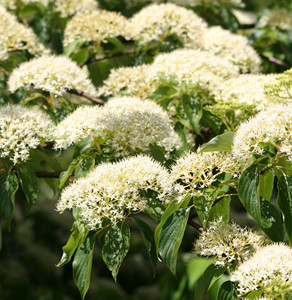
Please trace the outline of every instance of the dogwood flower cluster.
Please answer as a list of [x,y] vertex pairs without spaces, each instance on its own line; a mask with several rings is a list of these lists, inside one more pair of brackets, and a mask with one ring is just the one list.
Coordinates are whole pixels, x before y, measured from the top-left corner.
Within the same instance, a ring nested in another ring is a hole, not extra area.
[[251,258],[239,265],[238,269],[231,274],[231,280],[238,283],[237,289],[240,295],[245,295],[250,292],[255,291],[262,287],[268,285],[271,280],[278,278],[287,283],[292,284],[292,249],[288,246],[284,244],[272,244],[257,250],[255,254]]
[[83,138],[88,136],[105,138],[106,141],[104,145],[113,150],[116,157],[132,155],[138,152],[148,152],[152,143],[165,148],[166,152],[170,152],[180,147],[181,143],[178,135],[173,129],[167,114],[160,106],[153,102],[147,100],[143,101],[137,98],[129,97],[117,97],[110,100],[102,107],[81,107],[67,117],[56,127],[55,148],[65,148]]
[[61,17],[66,17],[71,16],[78,12],[92,11],[98,8],[98,2],[94,0],[69,0],[71,1],[63,0],[57,0],[54,2],[55,10],[59,12],[60,12]]
[[265,86],[268,84],[272,84],[277,82],[276,77],[277,79],[277,74],[270,74],[266,75],[262,74],[243,74],[237,77],[232,78],[224,82],[218,89],[215,97],[217,101],[234,101],[245,104],[250,105],[256,105],[258,111],[259,110],[263,109],[272,103],[279,102],[280,99],[277,97],[272,97],[271,95],[267,95],[265,91]]
[[146,191],[151,190],[157,193],[157,198],[164,203],[168,203],[168,193],[172,190],[168,180],[168,171],[157,162],[147,156],[139,155],[139,156],[128,158],[115,163],[103,163],[99,165],[90,173],[84,178],[79,179],[65,189],[62,193],[59,201],[57,204],[57,210],[61,213],[68,209],[79,208],[81,216],[86,224],[93,230],[99,229],[104,226],[104,221],[109,221],[112,225],[126,218],[127,215],[133,212],[139,212],[144,210],[146,205],[146,199],[141,195],[141,191]]
[[220,85],[223,84],[223,79],[234,77],[239,75],[239,70],[237,66],[206,51],[187,49],[176,50],[170,53],[159,54],[151,65],[145,65],[133,67],[126,67],[112,70],[108,78],[104,81],[104,85],[98,91],[98,95],[112,95],[123,94],[137,96],[145,98],[151,95],[159,86],[165,80],[174,80],[179,84],[183,83],[190,84],[200,90],[204,90],[214,95]]
[[143,44],[147,44],[153,41],[164,41],[167,36],[174,35],[181,39],[185,46],[190,44],[200,46],[203,38],[203,33],[207,26],[203,20],[190,10],[171,3],[165,4],[153,4],[144,8],[134,15],[129,21],[128,31],[130,39],[137,40]]
[[46,113],[36,108],[31,109],[18,105],[6,105],[0,107],[0,157],[8,157],[15,164],[19,162],[26,161],[29,159],[29,153],[30,149],[35,149],[41,142],[48,141],[52,141],[54,128],[54,124]]
[[287,155],[289,160],[292,160],[291,134],[292,130],[291,126],[292,122],[292,105],[287,105],[280,104],[276,105],[273,105],[257,114],[256,116],[245,122],[240,125],[236,133],[234,138],[232,151],[234,156],[241,160],[243,162],[247,162],[252,158],[253,154],[261,154],[264,152],[263,143],[269,143],[277,147],[278,154]]
[[237,165],[230,153],[224,152],[213,152],[199,153],[191,152],[178,159],[171,169],[170,179],[178,196],[178,200],[182,200],[187,193],[193,196],[204,195],[204,189],[211,188],[213,183],[218,180],[217,176],[225,172],[236,175],[237,169]]
[[194,248],[195,255],[208,256],[215,256],[214,264],[217,265],[227,266],[231,264],[236,265],[242,263],[248,259],[258,250],[270,242],[263,233],[252,230],[247,227],[243,228],[234,223],[225,224],[221,219],[215,220],[217,221],[210,222],[208,228],[200,234],[199,238],[195,241]]
[[33,59],[27,62],[22,63],[19,67],[14,69],[8,81],[9,89],[12,92],[16,91],[18,88],[23,87],[26,89],[34,88],[44,90],[60,96],[68,91],[73,90],[81,91],[93,96],[96,96],[96,90],[89,78],[86,70],[79,67],[75,62],[64,56],[53,56],[55,55],[47,56],[48,55]]
[[247,38],[238,34],[235,34],[218,26],[214,26],[207,29],[204,34],[203,39],[203,49],[212,52],[213,54],[225,59],[231,62],[239,67],[242,73],[250,72],[253,73],[257,73],[260,71],[260,67],[261,61],[259,56],[253,48],[249,44]]
[[286,8],[275,8],[271,9],[265,14],[261,17],[259,21],[258,26],[262,27],[266,27],[268,26],[276,28],[276,27],[281,29],[284,30],[291,30],[292,28],[292,12],[287,10]]
[[67,23],[64,34],[64,46],[68,45],[76,39],[81,38],[88,42],[93,42],[98,45],[101,42],[106,42],[106,38],[110,38],[120,36],[126,36],[126,31],[127,19],[120,14],[116,12],[111,12],[104,10],[95,10],[93,11],[78,13]]
[[29,28],[22,24],[17,21],[16,17],[6,11],[4,7],[0,6],[0,33],[0,61],[9,58],[9,52],[20,50],[26,50],[33,55],[38,55],[48,52],[44,47],[38,40],[32,29]]
[[47,6],[49,2],[49,0],[0,0],[0,5],[1,5],[9,9],[9,10],[13,10],[18,8],[18,7],[26,5],[32,3],[40,3],[45,6]]

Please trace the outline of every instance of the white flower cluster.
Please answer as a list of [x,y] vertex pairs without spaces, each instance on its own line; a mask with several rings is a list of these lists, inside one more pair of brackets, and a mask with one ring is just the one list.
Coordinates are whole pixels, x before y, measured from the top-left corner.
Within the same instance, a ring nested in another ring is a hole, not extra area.
[[215,256],[214,264],[219,265],[226,266],[230,264],[237,264],[242,263],[248,259],[258,250],[270,242],[263,233],[254,231],[248,228],[243,228],[234,223],[225,224],[221,219],[209,223],[208,228],[200,234],[199,238],[195,241],[194,250],[196,255],[207,256]]
[[249,72],[253,73],[257,73],[260,71],[260,67],[261,61],[259,56],[256,52],[248,43],[247,38],[238,34],[234,34],[227,30],[225,30],[218,26],[214,26],[207,29],[204,34],[203,39],[203,49],[211,52],[219,57],[229,61],[238,66],[243,73]]
[[170,53],[161,54],[157,56],[151,65],[142,65],[142,66],[113,69],[102,87],[98,91],[98,95],[109,95],[126,94],[146,98],[152,94],[159,86],[162,83],[161,76],[167,79],[175,78],[179,85],[183,82],[190,84],[200,90],[204,90],[210,93],[214,94],[219,86],[223,84],[223,80],[240,75],[238,67],[229,62],[206,51],[187,49],[176,50]]
[[98,2],[94,0],[55,0],[54,4],[55,6],[55,10],[61,13],[61,17],[66,17],[71,16],[78,12],[83,12],[96,10],[98,6]]
[[273,105],[257,114],[256,116],[245,122],[240,125],[235,135],[232,149],[233,155],[243,162],[247,162],[252,158],[253,154],[262,154],[264,150],[261,143],[270,143],[277,146],[279,154],[287,155],[290,160],[292,160],[291,132],[292,132],[292,105],[283,105],[279,104],[277,105]]
[[81,38],[88,42],[95,42],[97,45],[101,42],[106,42],[106,38],[110,38],[120,36],[126,36],[127,19],[120,14],[116,12],[111,12],[104,10],[93,10],[95,11],[78,13],[67,23],[64,34],[64,46],[68,45],[76,39]]
[[153,4],[144,8],[134,15],[129,21],[128,32],[131,39],[140,41],[141,43],[146,44],[154,40],[163,41],[168,35],[173,34],[182,40],[185,46],[190,44],[193,45],[200,46],[203,38],[203,33],[207,26],[203,20],[190,10],[170,3],[165,4]]
[[12,92],[16,91],[18,88],[23,87],[27,89],[32,88],[39,89],[50,92],[57,95],[61,95],[73,89],[74,90],[81,91],[93,96],[96,96],[96,89],[88,77],[88,73],[85,69],[81,69],[75,62],[64,56],[56,56],[53,55],[49,56],[44,56],[30,60],[30,61],[22,63],[19,67],[14,69],[8,81],[9,89]]
[[267,95],[265,91],[265,86],[268,84],[272,84],[276,82],[277,74],[270,74],[266,75],[262,74],[243,74],[235,78],[232,78],[224,82],[218,89],[215,97],[217,101],[233,101],[250,105],[256,105],[257,110],[263,109],[272,103],[279,102],[279,98],[277,98]]
[[167,114],[160,106],[153,102],[130,97],[117,97],[110,100],[102,107],[79,107],[76,111],[69,115],[57,126],[55,136],[56,148],[65,148],[81,139],[89,136],[107,138],[105,145],[114,150],[114,155],[117,157],[132,155],[140,151],[147,152],[152,143],[165,148],[168,153],[181,146],[180,138],[171,125],[170,120]]
[[291,30],[292,28],[292,12],[287,10],[286,8],[274,8],[272,9],[271,9],[265,14],[261,17],[259,21],[258,26],[262,27],[266,27],[268,26],[273,27],[277,27],[283,30]]
[[48,52],[44,47],[38,40],[32,29],[25,26],[17,21],[16,17],[7,12],[4,7],[0,6],[0,57],[0,61],[9,58],[9,52],[20,50],[26,50],[34,55],[38,55]]
[[48,115],[39,109],[29,109],[19,105],[6,105],[0,107],[0,157],[8,157],[15,164],[19,162],[29,160],[29,153],[30,149],[35,149],[42,142],[52,140],[55,125],[51,120]]
[[245,295],[250,292],[257,290],[261,287],[265,287],[269,282],[275,278],[279,278],[284,281],[288,283],[289,281],[292,285],[292,250],[289,246],[282,244],[273,244],[260,249],[258,249],[254,255],[248,260],[241,264],[236,271],[232,273],[231,280],[239,283],[237,289],[240,295]]
[[237,171],[237,164],[229,152],[217,152],[195,153],[190,152],[178,159],[171,169],[170,179],[178,196],[178,200],[182,200],[188,192],[191,196],[195,196],[204,194],[204,189],[212,187],[212,183],[216,181],[218,176],[224,172],[235,174]]
[[157,192],[158,198],[163,202],[167,203],[167,196],[171,189],[168,180],[168,171],[157,162],[146,156],[140,155],[140,156],[128,158],[116,163],[103,163],[99,165],[90,173],[84,178],[78,180],[69,186],[62,192],[61,197],[57,205],[57,210],[62,213],[66,209],[79,208],[81,216],[89,227],[94,230],[98,229],[104,226],[104,221],[108,221],[113,224],[124,219],[129,213],[142,211],[145,209],[146,199],[141,195],[141,191],[146,191],[151,190]]

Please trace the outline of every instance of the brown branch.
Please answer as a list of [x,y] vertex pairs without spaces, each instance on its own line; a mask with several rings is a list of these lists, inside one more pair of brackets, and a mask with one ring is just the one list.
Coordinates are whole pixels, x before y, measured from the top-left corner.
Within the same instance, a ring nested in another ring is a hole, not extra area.
[[135,50],[129,50],[129,51],[117,53],[109,55],[102,57],[94,58],[90,59],[82,64],[78,65],[81,67],[85,64],[89,64],[95,62],[101,61],[109,59],[120,56],[127,55],[135,54],[138,52]]
[[99,98],[96,98],[92,96],[81,91],[77,91],[77,90],[72,89],[67,91],[69,93],[74,94],[78,96],[83,97],[89,100],[94,103],[99,103],[97,104],[104,105],[105,103],[105,101]]
[[202,231],[203,233],[204,229],[202,226],[190,219],[189,219],[187,223],[189,225],[194,228],[201,233]]
[[288,69],[291,67],[282,61],[276,58],[272,57],[268,57],[262,54],[260,54],[261,57],[266,60],[276,65],[278,65],[286,69]]
[[53,148],[54,144],[55,143],[47,142],[49,143],[45,143],[41,145],[40,146],[45,149],[49,149]]

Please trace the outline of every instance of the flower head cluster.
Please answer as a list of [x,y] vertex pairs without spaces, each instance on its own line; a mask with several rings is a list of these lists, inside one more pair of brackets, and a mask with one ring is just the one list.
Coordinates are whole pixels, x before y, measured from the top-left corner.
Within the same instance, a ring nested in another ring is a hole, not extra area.
[[203,32],[207,26],[205,22],[192,11],[174,4],[169,3],[167,4],[153,4],[144,8],[133,16],[130,20],[129,27],[128,26],[129,37],[134,40],[137,40],[144,44],[148,43],[155,40],[162,41],[169,35],[175,35],[182,40],[185,46],[191,43],[200,47],[203,36]]
[[205,31],[204,36],[204,44],[203,48],[222,58],[229,61],[238,66],[243,73],[249,72],[253,73],[257,73],[260,71],[260,67],[261,61],[259,56],[253,48],[249,45],[246,37],[233,33],[218,26],[209,28]]
[[204,189],[212,187],[212,183],[216,181],[219,174],[226,172],[234,174],[237,170],[237,165],[230,153],[222,152],[208,152],[204,153],[189,153],[177,160],[175,165],[172,166],[170,177],[171,181],[174,185],[175,190],[182,199],[188,192],[192,196],[197,195],[201,195],[204,193]]
[[97,1],[93,0],[56,0],[54,3],[56,11],[60,12],[61,17],[66,17],[71,16],[78,12],[91,11],[97,9],[98,5]]
[[203,256],[215,256],[214,265],[225,265],[242,263],[251,257],[257,250],[266,245],[270,241],[260,232],[256,232],[248,228],[243,228],[234,223],[226,224],[220,219],[209,223],[207,230],[201,233],[194,245],[195,254]]
[[266,107],[277,100],[277,103],[279,98],[271,97],[265,93],[265,85],[275,83],[277,75],[273,74],[263,75],[265,74],[243,74],[235,78],[232,78],[224,82],[219,88],[216,93],[216,101],[234,101],[245,104],[250,105],[256,105],[258,110],[260,110]]
[[8,58],[9,52],[17,50],[26,50],[34,55],[39,55],[43,53],[47,52],[42,44],[38,40],[32,29],[29,28],[20,23],[16,19],[16,17],[7,12],[4,8],[0,6],[0,33],[0,61]]
[[279,154],[288,155],[288,159],[292,159],[291,133],[292,131],[292,105],[282,105],[280,104],[271,106],[267,109],[260,112],[254,117],[240,125],[235,135],[232,152],[234,156],[245,162],[249,161],[252,158],[253,154],[261,154],[264,152],[263,143],[269,143],[276,146]]
[[129,213],[142,211],[145,209],[146,199],[141,195],[141,191],[146,191],[151,190],[157,193],[157,197],[163,202],[167,202],[167,194],[171,191],[171,187],[168,181],[168,171],[157,162],[146,156],[140,155],[140,156],[128,158],[115,163],[103,163],[98,166],[84,178],[78,180],[69,186],[62,192],[61,197],[57,205],[57,210],[62,213],[66,209],[79,208],[81,216],[89,227],[94,230],[104,226],[104,221],[108,221],[113,224],[125,218]]
[[42,142],[48,140],[52,140],[53,135],[54,125],[47,114],[39,109],[29,109],[19,105],[7,105],[0,108],[0,157],[8,157],[15,164],[19,162],[28,160],[30,149],[35,149]]
[[231,280],[239,283],[237,288],[240,295],[245,295],[250,292],[257,290],[261,287],[264,287],[269,284],[269,282],[275,278],[279,278],[284,281],[291,284],[292,282],[292,250],[290,247],[283,244],[272,244],[256,251],[256,253],[248,260],[241,264],[235,272],[231,275]]
[[264,293],[265,296],[268,297],[273,300],[285,300],[290,298],[288,297],[292,295],[292,281],[286,281],[279,277],[274,277],[273,279],[268,282],[267,283],[263,289]]
[[110,99],[104,107],[81,107],[67,117],[57,126],[56,133],[56,148],[62,148],[68,146],[87,136],[98,137],[102,137],[107,139],[104,145],[109,147],[114,150],[114,155],[117,157],[132,155],[138,152],[148,152],[151,144],[156,144],[164,148],[168,152],[180,147],[181,143],[178,134],[173,130],[168,115],[160,106],[153,102],[147,100],[143,101],[137,98],[127,97],[119,97]]
[[81,38],[88,42],[95,42],[97,45],[101,42],[106,42],[106,38],[121,36],[126,36],[126,29],[127,19],[118,13],[114,12],[110,12],[105,10],[93,10],[95,11],[87,12],[77,13],[67,24],[64,34],[64,45],[68,45],[76,39]]
[[61,95],[72,89],[79,91],[82,91],[93,96],[97,93],[92,83],[88,77],[87,71],[79,67],[75,62],[64,56],[55,56],[51,55],[33,59],[27,62],[21,64],[18,68],[14,69],[9,79],[8,83],[10,91],[13,92],[22,87],[28,89],[31,87],[50,92],[57,95]]
[[268,27],[266,26],[281,28],[279,29],[286,30],[291,30],[292,28],[292,12],[287,10],[286,8],[275,8],[271,9],[265,14],[260,18],[258,26],[263,27]]
[[98,89],[98,95],[109,96],[124,95],[145,98],[150,95],[155,91],[159,84],[154,80],[149,77],[151,65],[138,65],[140,66],[128,67],[121,67],[116,69],[112,69],[108,78],[104,81],[102,86]]

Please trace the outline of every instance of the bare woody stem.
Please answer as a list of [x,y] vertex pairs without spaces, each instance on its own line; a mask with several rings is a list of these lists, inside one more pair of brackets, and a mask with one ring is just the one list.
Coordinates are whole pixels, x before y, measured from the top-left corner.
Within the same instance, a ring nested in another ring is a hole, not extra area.
[[189,225],[194,228],[201,233],[202,231],[203,233],[204,229],[202,226],[190,219],[189,219],[187,223]]
[[260,54],[261,57],[266,60],[276,65],[278,65],[286,69],[288,69],[291,67],[282,61],[276,58],[272,57],[268,57],[262,54]]
[[70,89],[72,90],[68,90],[68,93],[74,94],[78,96],[83,97],[89,100],[94,103],[101,104],[99,105],[104,105],[105,103],[105,101],[99,98],[96,98],[92,96],[81,91],[76,91],[78,90]]

